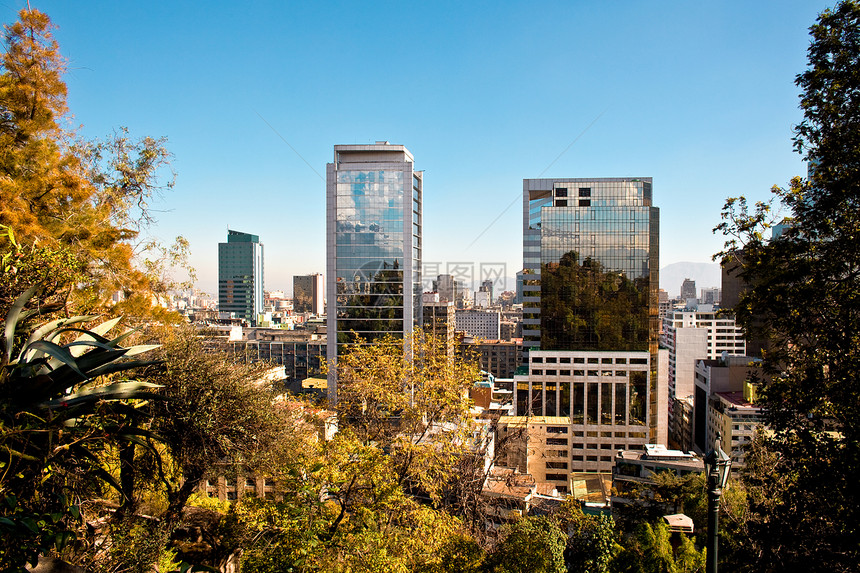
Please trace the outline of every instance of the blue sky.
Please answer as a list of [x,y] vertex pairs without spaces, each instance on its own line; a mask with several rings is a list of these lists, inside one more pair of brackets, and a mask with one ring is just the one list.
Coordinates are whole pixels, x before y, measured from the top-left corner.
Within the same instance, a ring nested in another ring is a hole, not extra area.
[[[68,64],[69,105],[82,136],[100,137],[123,125],[134,135],[167,136],[178,176],[176,187],[157,204],[159,222],[149,233],[166,241],[180,233],[189,239],[201,289],[217,291],[217,243],[226,240],[226,227],[259,235],[265,246],[266,288],[291,290],[291,275],[325,271],[324,165],[332,160],[333,145],[386,140],[408,146],[425,175],[425,262],[507,263],[510,276],[521,266],[521,202],[499,215],[522,193],[522,178],[653,176],[655,204],[661,208],[661,266],[680,261],[707,262],[723,241],[712,233],[726,197],[768,198],[770,187],[806,170],[791,144],[792,126],[800,120],[794,76],[805,68],[809,26],[830,2],[806,1],[648,2],[269,2],[145,3],[31,0],[31,5],[49,14],[59,27],[55,34]],[[4,22],[11,22],[26,1],[0,2]]]

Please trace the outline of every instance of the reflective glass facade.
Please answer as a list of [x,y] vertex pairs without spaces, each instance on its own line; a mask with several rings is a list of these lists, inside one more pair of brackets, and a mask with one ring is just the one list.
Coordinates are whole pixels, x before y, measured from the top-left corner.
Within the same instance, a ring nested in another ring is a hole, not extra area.
[[651,178],[620,179],[524,180],[524,346],[546,350],[656,350],[659,327],[657,311],[657,282],[659,242],[659,210],[651,205]]
[[413,170],[413,158],[406,148],[397,144],[335,146],[335,162],[327,166],[327,220],[328,266],[327,277],[329,357],[337,357],[337,346],[355,341],[357,336],[368,342],[386,334],[405,335],[421,322],[421,242],[423,174]]

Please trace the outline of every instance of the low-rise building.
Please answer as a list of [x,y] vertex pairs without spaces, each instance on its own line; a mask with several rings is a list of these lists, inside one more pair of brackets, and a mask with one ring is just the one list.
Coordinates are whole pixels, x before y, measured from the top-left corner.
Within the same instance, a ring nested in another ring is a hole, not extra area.
[[709,402],[708,421],[709,436],[721,435],[722,441],[722,449],[728,453],[732,460],[732,471],[737,470],[745,466],[745,454],[763,420],[761,409],[748,401],[743,392],[717,392],[712,395]]

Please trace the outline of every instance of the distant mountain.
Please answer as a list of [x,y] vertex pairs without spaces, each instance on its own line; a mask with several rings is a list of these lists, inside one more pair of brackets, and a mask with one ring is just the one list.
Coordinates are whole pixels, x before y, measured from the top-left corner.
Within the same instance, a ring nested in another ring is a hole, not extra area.
[[678,262],[666,266],[660,269],[659,283],[662,289],[666,290],[670,298],[679,296],[682,282],[687,278],[695,280],[698,296],[702,287],[721,287],[721,271],[718,263]]

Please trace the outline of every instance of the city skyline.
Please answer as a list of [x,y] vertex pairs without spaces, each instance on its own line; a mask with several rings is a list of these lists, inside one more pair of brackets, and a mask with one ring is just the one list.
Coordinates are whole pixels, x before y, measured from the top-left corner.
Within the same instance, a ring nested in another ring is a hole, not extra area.
[[[793,76],[804,69],[809,26],[828,2],[730,3],[715,5],[663,4],[658,8],[627,2],[604,5],[571,3],[476,5],[400,6],[329,3],[302,5],[215,3],[205,11],[186,5],[124,6],[102,3],[82,5],[51,1],[32,5],[53,17],[61,52],[68,60],[69,105],[80,135],[92,139],[127,125],[134,136],[167,136],[178,184],[154,205],[159,221],[150,234],[166,242],[181,233],[189,239],[199,287],[214,295],[217,283],[217,245],[228,226],[257,234],[267,247],[267,287],[289,290],[292,276],[325,271],[325,167],[332,146],[386,140],[406,146],[420,158],[431,191],[425,198],[424,262],[504,263],[511,278],[520,265],[518,197],[522,178],[569,176],[586,178],[647,173],[653,176],[663,214],[660,266],[682,261],[705,262],[721,247],[722,238],[710,234],[726,197],[745,193],[752,200],[768,198],[768,188],[806,170],[791,148],[791,128],[800,118]],[[25,1],[5,6],[4,22],[12,22]],[[404,20],[423,24],[407,30]]]

